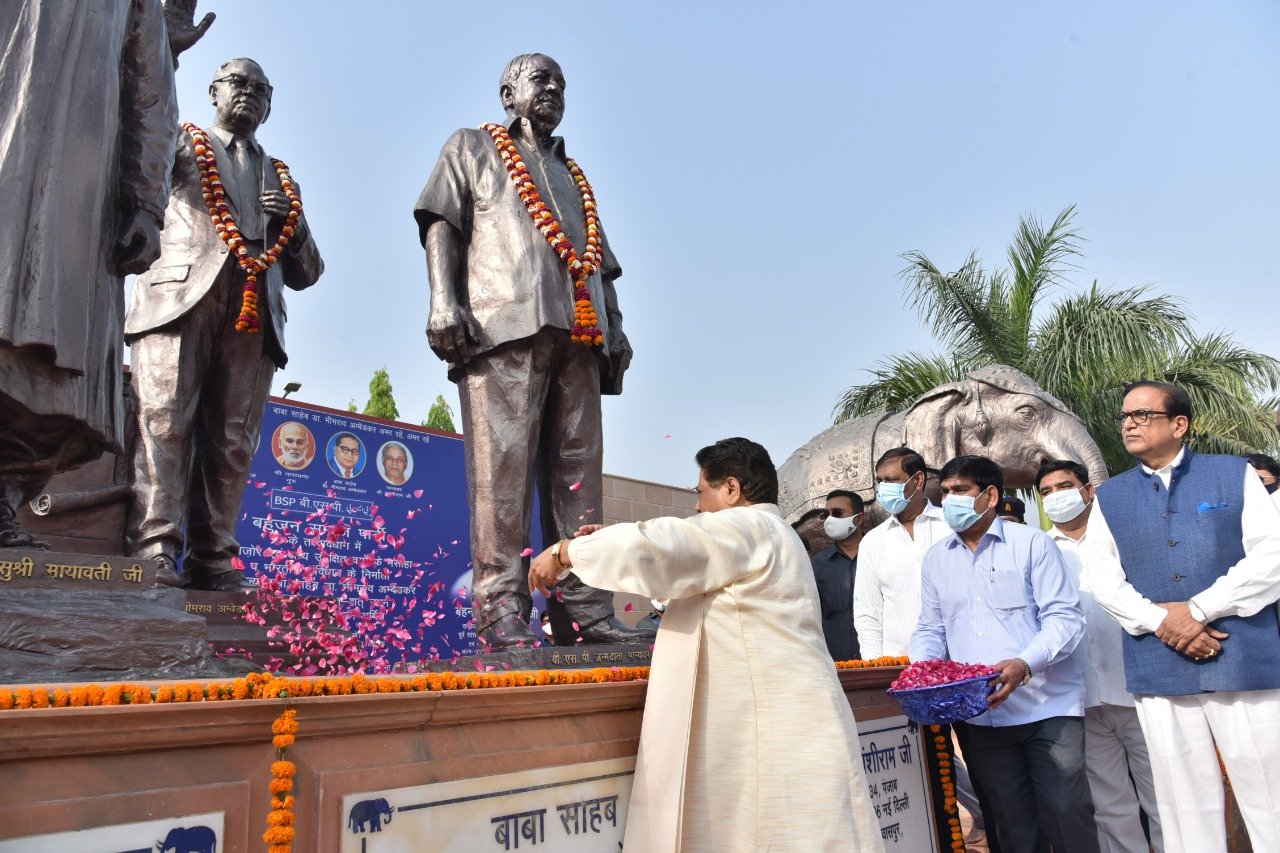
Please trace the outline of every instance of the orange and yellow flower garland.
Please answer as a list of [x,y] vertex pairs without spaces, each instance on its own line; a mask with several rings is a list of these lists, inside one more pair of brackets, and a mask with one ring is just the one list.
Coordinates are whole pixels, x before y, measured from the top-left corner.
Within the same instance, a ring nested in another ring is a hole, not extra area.
[[940,786],[943,794],[942,810],[947,818],[947,826],[950,832],[950,846],[953,851],[965,851],[964,835],[958,812],[955,786],[952,769],[953,759],[950,748],[950,738],[939,725],[930,725],[928,729],[932,737]]
[[909,662],[909,658],[904,657],[885,656],[868,660],[859,660],[837,661],[835,665],[837,669],[855,669],[894,666],[906,666]]
[[571,341],[590,346],[603,345],[603,336],[587,285],[587,279],[598,270],[603,257],[601,248],[599,224],[593,191],[584,174],[573,159],[566,158],[568,168],[581,193],[585,220],[587,246],[581,257],[544,201],[506,128],[496,123],[487,123],[481,126],[494,140],[503,163],[516,187],[518,196],[543,236],[567,267],[574,280],[575,309]]
[[263,835],[263,840],[268,846],[268,853],[292,853],[292,845],[296,832],[294,828],[295,816],[293,811],[296,801],[292,793],[294,777],[297,771],[296,764],[285,759],[286,750],[294,744],[299,727],[296,720],[297,710],[290,709],[283,712],[272,724],[273,745],[277,750],[277,759],[272,765],[272,781],[268,787],[272,797],[272,808],[267,817],[268,828]]
[[155,687],[131,683],[115,683],[105,687],[93,684],[68,688],[0,687],[0,711],[32,709],[251,700],[384,693],[433,692],[533,686],[637,681],[648,679],[649,667],[615,667],[584,670],[547,670],[514,672],[430,673],[408,676],[365,676],[359,674],[339,677],[297,678],[257,673],[229,682],[167,684]]
[[239,266],[248,274],[243,290],[241,311],[234,327],[239,331],[255,333],[260,329],[258,310],[258,275],[277,262],[295,233],[302,209],[301,201],[286,165],[277,159],[270,158],[280,180],[283,191],[290,201],[290,211],[274,245],[256,257],[250,257],[248,247],[231,213],[219,172],[213,147],[204,131],[188,121],[182,125],[192,138],[203,198],[216,231],[225,244],[236,254]]

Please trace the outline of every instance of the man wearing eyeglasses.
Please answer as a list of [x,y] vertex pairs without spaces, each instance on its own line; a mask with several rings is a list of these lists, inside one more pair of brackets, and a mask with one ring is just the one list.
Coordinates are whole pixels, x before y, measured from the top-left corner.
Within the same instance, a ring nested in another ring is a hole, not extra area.
[[[159,259],[136,281],[124,331],[132,350],[132,386],[138,402],[139,441],[134,455],[135,499],[126,534],[131,554],[153,558],[166,582],[178,582],[173,567],[181,554],[184,584],[197,589],[232,592],[249,586],[231,562],[240,552],[235,530],[248,471],[258,441],[264,408],[274,373],[286,364],[284,287],[301,290],[315,283],[324,267],[304,216],[277,263],[258,275],[259,333],[236,330],[247,276],[210,219],[190,134],[180,130]],[[256,140],[256,131],[270,113],[273,88],[258,63],[241,57],[220,65],[208,90],[217,115],[207,134],[230,209],[252,257],[277,242],[291,207],[271,160]]]
[[1141,464],[1099,486],[1086,546],[1085,583],[1097,601],[1127,631],[1123,646],[1126,687],[1133,694],[1151,760],[1165,849],[1169,853],[1226,851],[1223,784],[1217,758],[1220,754],[1255,849],[1271,849],[1280,834],[1280,629],[1274,604],[1280,596],[1280,516],[1255,472],[1238,456],[1197,454],[1184,443],[1193,421],[1191,401],[1184,389],[1166,382],[1142,381],[1129,384],[1117,419],[1126,448]]
[[337,475],[345,479],[351,479],[358,475],[362,469],[360,465],[360,443],[357,437],[351,433],[340,433],[335,442],[331,466]]

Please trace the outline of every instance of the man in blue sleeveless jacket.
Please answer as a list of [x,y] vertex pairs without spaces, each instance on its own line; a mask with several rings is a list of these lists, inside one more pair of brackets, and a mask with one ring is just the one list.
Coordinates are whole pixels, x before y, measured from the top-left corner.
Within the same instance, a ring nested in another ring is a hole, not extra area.
[[1126,448],[1141,464],[1098,487],[1096,516],[1090,524],[1086,582],[1097,601],[1126,629],[1123,648],[1127,690],[1133,693],[1149,749],[1166,853],[1226,851],[1222,779],[1215,753],[1220,753],[1255,850],[1273,849],[1280,840],[1280,636],[1274,604],[1280,596],[1280,516],[1254,471],[1240,457],[1196,454],[1183,443],[1192,421],[1191,400],[1183,389],[1165,382],[1142,381],[1128,385],[1118,421]]

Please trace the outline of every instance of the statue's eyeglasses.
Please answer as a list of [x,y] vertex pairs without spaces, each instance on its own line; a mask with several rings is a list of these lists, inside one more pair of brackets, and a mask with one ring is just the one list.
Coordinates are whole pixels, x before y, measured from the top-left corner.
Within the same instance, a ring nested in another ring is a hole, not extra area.
[[1140,409],[1133,411],[1123,411],[1116,413],[1113,417],[1117,425],[1123,425],[1127,419],[1132,419],[1135,424],[1140,426],[1148,423],[1153,417],[1168,416],[1170,412],[1164,411],[1158,411],[1152,410]]
[[269,84],[250,80],[242,75],[237,75],[233,74],[220,78],[216,78],[213,82],[226,82],[234,88],[241,91],[250,91],[261,96],[268,96],[272,93],[273,89]]

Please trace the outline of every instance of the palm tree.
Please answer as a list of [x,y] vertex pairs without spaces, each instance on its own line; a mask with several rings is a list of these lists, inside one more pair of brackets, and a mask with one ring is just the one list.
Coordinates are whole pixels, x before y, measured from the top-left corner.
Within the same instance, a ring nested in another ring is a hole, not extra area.
[[1121,406],[1124,383],[1143,377],[1176,382],[1190,393],[1196,414],[1189,443],[1201,451],[1242,454],[1277,449],[1274,419],[1280,382],[1280,361],[1239,346],[1224,332],[1196,335],[1180,300],[1142,287],[1107,289],[1095,282],[1082,292],[1072,292],[1064,277],[1081,253],[1074,206],[1064,209],[1047,229],[1033,217],[1023,217],[1007,251],[1008,269],[988,271],[977,254],[972,252],[958,271],[944,275],[922,251],[906,252],[903,276],[908,302],[942,346],[942,354],[908,353],[889,357],[871,368],[871,381],[845,390],[833,411],[836,422],[876,411],[905,409],[924,392],[994,362],[1020,369],[1082,417],[1113,474],[1132,466],[1111,417]]

